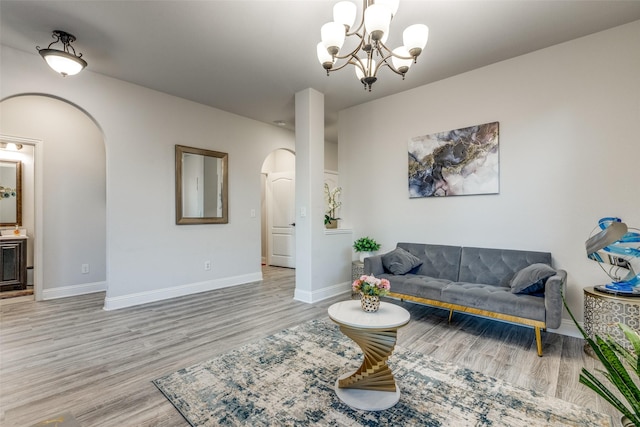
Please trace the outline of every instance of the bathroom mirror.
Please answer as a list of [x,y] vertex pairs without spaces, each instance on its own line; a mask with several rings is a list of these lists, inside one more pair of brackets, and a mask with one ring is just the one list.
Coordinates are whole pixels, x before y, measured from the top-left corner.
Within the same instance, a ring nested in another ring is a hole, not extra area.
[[22,162],[18,161],[4,160],[0,160],[0,226],[22,226]]
[[228,154],[220,152],[184,146],[176,144],[175,149],[176,188],[176,224],[228,224]]

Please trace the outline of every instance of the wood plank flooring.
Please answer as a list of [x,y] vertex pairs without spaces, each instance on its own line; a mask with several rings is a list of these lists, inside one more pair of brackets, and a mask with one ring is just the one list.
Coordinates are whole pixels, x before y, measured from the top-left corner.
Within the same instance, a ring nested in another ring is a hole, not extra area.
[[[103,311],[104,293],[41,302],[27,301],[0,305],[0,426],[29,426],[48,417],[65,412],[71,412],[83,426],[188,426],[186,422],[150,381],[155,378],[205,360],[239,346],[312,319],[327,317],[326,310],[331,303],[351,297],[347,295],[313,304],[293,301],[295,270],[266,267],[263,281],[115,311]],[[410,310],[412,321],[399,331],[399,345],[420,352],[503,379],[517,386],[528,388],[612,415],[617,426],[620,418],[615,410],[578,382],[579,371],[583,366],[594,368],[596,361],[583,353],[583,340],[543,332],[544,358],[537,357],[533,329],[456,313],[449,325],[446,310],[394,301]]]

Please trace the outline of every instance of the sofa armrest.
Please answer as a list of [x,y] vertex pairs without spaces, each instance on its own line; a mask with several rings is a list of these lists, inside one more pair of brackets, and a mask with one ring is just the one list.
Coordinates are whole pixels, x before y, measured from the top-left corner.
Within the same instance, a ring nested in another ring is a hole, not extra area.
[[545,295],[546,327],[554,329],[560,327],[562,319],[563,305],[562,297],[565,291],[567,274],[565,270],[557,270],[557,274],[551,277],[546,281],[545,290]]
[[384,268],[382,262],[382,255],[377,255],[369,257],[364,259],[364,275],[378,275],[384,273]]

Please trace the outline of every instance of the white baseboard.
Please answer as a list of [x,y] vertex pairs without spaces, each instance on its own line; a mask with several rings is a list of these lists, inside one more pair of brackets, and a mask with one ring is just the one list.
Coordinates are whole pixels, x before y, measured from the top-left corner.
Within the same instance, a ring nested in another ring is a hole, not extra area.
[[43,289],[42,294],[42,299],[47,300],[70,297],[106,291],[107,287],[107,282],[94,282],[92,283],[88,283],[47,289]]
[[[579,330],[571,319],[562,319],[560,327],[556,329],[547,329],[548,332],[555,333],[567,336],[578,338],[583,338],[583,337]],[[579,326],[584,329],[584,327],[581,321]]]
[[252,282],[261,281],[263,277],[261,272],[248,274],[201,282],[192,283],[169,288],[155,290],[113,297],[106,296],[103,310],[114,310],[143,304],[209,291]]
[[351,289],[351,282],[344,282],[311,292],[302,290],[295,288],[294,299],[295,300],[307,303],[314,303],[336,296],[348,293]]

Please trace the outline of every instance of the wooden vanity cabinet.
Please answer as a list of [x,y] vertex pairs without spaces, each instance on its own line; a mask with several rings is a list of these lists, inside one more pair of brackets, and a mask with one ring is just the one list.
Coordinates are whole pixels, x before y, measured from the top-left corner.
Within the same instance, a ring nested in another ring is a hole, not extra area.
[[26,261],[27,259],[27,243],[26,239],[6,239],[0,240],[0,291],[26,289],[27,275]]

